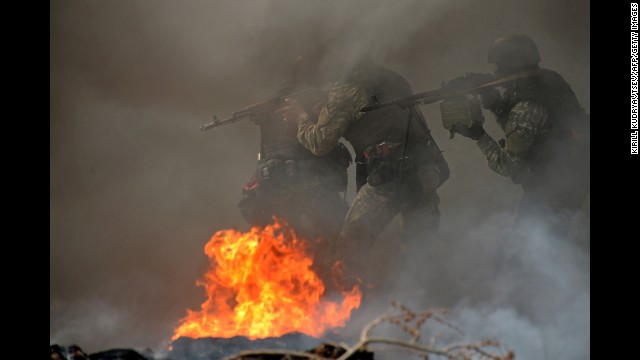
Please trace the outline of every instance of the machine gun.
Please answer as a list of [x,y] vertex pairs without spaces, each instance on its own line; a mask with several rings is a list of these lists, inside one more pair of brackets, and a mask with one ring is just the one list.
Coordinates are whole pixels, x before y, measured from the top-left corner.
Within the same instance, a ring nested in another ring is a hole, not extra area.
[[385,102],[375,102],[372,104],[361,108],[361,112],[371,111],[389,106],[398,106],[403,108],[414,105],[424,105],[433,103],[439,101],[458,98],[469,94],[480,93],[482,90],[497,87],[520,78],[535,76],[540,73],[540,69],[535,69],[518,73],[505,77],[497,79],[492,74],[480,73],[470,73],[455,79],[442,83],[440,88],[420,93],[405,97],[393,99]]
[[283,94],[267,100],[248,105],[241,109],[233,112],[231,114],[228,118],[221,120],[214,114],[213,117],[214,121],[201,126],[199,130],[203,131],[229,124],[246,119],[257,123],[264,118],[273,112],[285,106],[285,98],[293,98],[299,100],[309,99],[314,97],[319,99],[327,93],[327,90],[312,88],[291,93],[281,92]]
[[417,105],[423,105],[441,101],[440,107],[442,118],[443,127],[450,131],[450,138],[454,137],[456,129],[469,128],[484,123],[480,102],[476,96],[468,100],[467,95],[477,95],[486,94],[489,90],[515,80],[540,74],[540,69],[533,69],[497,79],[493,75],[484,73],[470,73],[441,84],[439,89],[424,92],[401,98],[393,99],[382,103],[376,102],[373,96],[374,103],[364,107],[359,111],[366,112],[389,106],[398,106],[402,108]]

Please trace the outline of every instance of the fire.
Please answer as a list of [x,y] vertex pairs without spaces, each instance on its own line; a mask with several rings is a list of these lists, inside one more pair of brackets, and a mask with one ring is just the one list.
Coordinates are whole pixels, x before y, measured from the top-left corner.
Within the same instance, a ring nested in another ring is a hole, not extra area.
[[286,225],[275,220],[274,224],[263,228],[253,227],[248,233],[241,233],[234,230],[223,230],[216,232],[205,246],[205,253],[210,259],[211,267],[197,285],[205,288],[208,298],[201,306],[200,312],[187,309],[187,315],[175,330],[172,340],[182,336],[194,338],[246,336],[251,339],[280,336],[295,331],[318,337],[331,328],[344,326],[352,310],[359,307],[361,295],[358,285],[343,293],[342,304],[322,299],[326,286],[315,272],[311,270],[312,258],[307,255],[304,240],[297,238],[293,230]]

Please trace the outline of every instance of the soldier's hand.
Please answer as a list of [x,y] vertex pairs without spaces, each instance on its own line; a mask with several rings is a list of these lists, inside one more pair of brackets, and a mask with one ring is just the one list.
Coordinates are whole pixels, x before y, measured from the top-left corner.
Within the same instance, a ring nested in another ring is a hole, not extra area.
[[480,95],[483,108],[491,111],[495,111],[502,100],[502,96],[498,90],[494,88],[483,89],[478,91]]
[[478,140],[482,135],[486,133],[482,125],[481,124],[476,123],[470,127],[467,127],[463,125],[458,125],[454,126],[452,130],[456,133],[473,140]]
[[284,105],[273,112],[274,116],[279,114],[282,115],[283,121],[287,122],[291,121],[292,122],[297,122],[300,116],[306,115],[306,112],[298,101],[292,98],[286,98],[282,101],[284,101]]

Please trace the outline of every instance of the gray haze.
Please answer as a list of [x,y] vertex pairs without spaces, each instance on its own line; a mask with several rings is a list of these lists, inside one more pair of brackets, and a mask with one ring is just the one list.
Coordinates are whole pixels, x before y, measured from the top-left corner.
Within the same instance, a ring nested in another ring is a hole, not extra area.
[[[437,87],[441,82],[468,72],[490,72],[494,69],[485,61],[490,41],[506,33],[527,33],[539,44],[543,66],[560,72],[588,112],[590,103],[590,25],[588,0],[468,0],[464,1],[426,0],[351,0],[133,1],[59,0],[51,3],[50,150],[50,343],[77,344],[89,353],[113,347],[159,348],[168,340],[186,308],[198,308],[205,293],[194,285],[208,265],[202,248],[214,231],[225,228],[248,228],[237,209],[241,187],[254,171],[259,143],[259,129],[247,121],[204,132],[198,130],[215,113],[222,115],[274,94],[290,59],[313,48],[312,43],[329,42],[328,56],[348,59],[367,51],[375,61],[406,76],[416,92]],[[397,282],[398,300],[416,308],[447,306],[459,309],[459,322],[467,323],[472,332],[504,339],[523,358],[541,358],[531,354],[543,340],[563,359],[589,358],[589,250],[562,245],[538,234],[535,248],[524,250],[540,277],[550,279],[548,303],[539,305],[547,312],[532,321],[499,304],[502,280],[495,270],[500,233],[507,227],[522,191],[509,180],[490,171],[475,144],[460,137],[450,140],[441,125],[437,104],[421,107],[451,168],[451,179],[440,188],[442,220],[440,241],[424,247]],[[398,244],[383,239],[373,246],[372,259],[383,262],[388,249]],[[502,134],[488,113],[485,129],[498,140]],[[354,325],[367,321],[379,310],[360,311]],[[416,287],[413,275],[425,282],[424,271],[429,287]]]

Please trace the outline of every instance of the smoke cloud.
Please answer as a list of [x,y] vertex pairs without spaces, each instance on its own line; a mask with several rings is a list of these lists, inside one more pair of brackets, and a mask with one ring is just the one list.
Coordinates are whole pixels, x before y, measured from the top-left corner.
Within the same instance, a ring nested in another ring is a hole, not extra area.
[[[590,110],[590,37],[589,2],[585,0],[551,1],[497,0],[475,1],[374,0],[326,1],[269,0],[223,1],[96,1],[62,0],[51,3],[50,144],[50,343],[78,344],[88,353],[114,348],[162,348],[187,308],[197,309],[205,296],[195,283],[209,264],[201,249],[215,231],[226,228],[248,229],[238,210],[241,188],[254,172],[259,144],[259,128],[246,121],[201,133],[198,128],[214,115],[223,116],[246,105],[274,95],[294,56],[315,51],[315,44],[325,44],[326,62],[350,61],[364,54],[405,76],[416,92],[438,87],[441,82],[469,72],[493,72],[486,60],[487,49],[495,37],[513,33],[527,33],[537,42],[542,58],[541,66],[558,71],[573,88],[583,108]],[[451,307],[469,337],[493,337],[515,351],[519,359],[559,358],[589,359],[589,248],[547,237],[542,229],[532,233],[525,244],[511,255],[528,269],[541,297],[520,309],[504,302],[505,293],[521,280],[509,276],[510,264],[503,264],[502,241],[522,193],[519,187],[488,169],[485,159],[472,141],[458,137],[451,139],[441,125],[437,104],[421,107],[451,169],[451,177],[440,189],[442,221],[438,240],[411,251],[404,267],[387,263],[386,254],[401,246],[393,236],[399,225],[396,220],[372,248],[371,257],[391,281],[388,296],[372,300],[360,309],[344,332],[349,337],[396,300],[416,310],[427,307]],[[496,139],[503,137],[492,116],[487,114],[486,131]],[[353,183],[347,197],[353,199]]]

